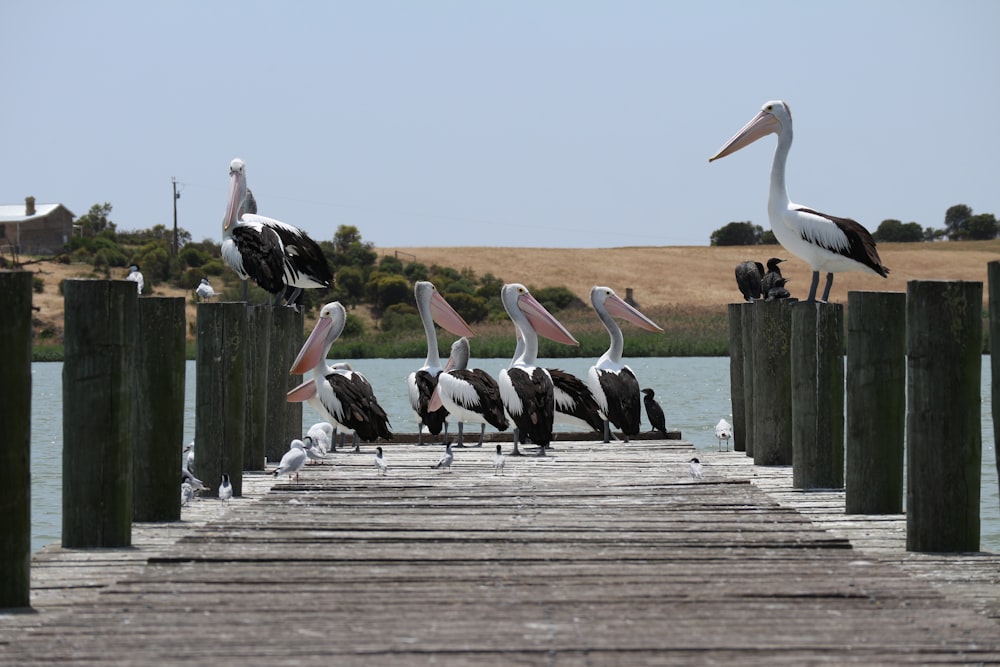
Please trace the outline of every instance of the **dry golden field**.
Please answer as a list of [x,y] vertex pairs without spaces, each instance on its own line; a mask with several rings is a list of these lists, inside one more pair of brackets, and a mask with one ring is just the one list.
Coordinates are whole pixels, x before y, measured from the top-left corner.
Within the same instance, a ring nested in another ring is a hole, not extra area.
[[[725,247],[636,247],[597,249],[573,249],[466,247],[440,248],[405,247],[379,249],[385,255],[398,251],[403,262],[414,260],[428,265],[437,264],[462,269],[469,266],[478,276],[490,272],[507,282],[521,282],[530,287],[565,286],[588,304],[591,285],[606,285],[624,297],[626,287],[633,287],[635,300],[645,308],[665,305],[688,306],[720,306],[741,300],[734,278],[734,267],[743,260],[764,261],[774,256],[789,260],[782,265],[782,274],[791,279],[787,287],[794,297],[805,299],[812,276],[808,265],[777,246],[729,246]],[[859,273],[837,274],[831,294],[831,301],[846,303],[848,290],[905,291],[909,280],[965,280],[986,282],[988,261],[1000,260],[1000,240],[989,241],[894,244],[880,244],[878,248],[884,264],[891,269],[889,278]]]

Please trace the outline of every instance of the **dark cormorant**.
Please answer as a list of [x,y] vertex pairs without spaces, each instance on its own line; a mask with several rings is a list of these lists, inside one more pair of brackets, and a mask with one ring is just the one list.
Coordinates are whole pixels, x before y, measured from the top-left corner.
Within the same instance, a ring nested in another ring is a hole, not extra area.
[[764,267],[760,262],[744,261],[737,265],[735,269],[736,280],[740,291],[746,301],[751,302],[755,299],[760,299],[762,294],[761,283],[764,273]]
[[654,398],[655,392],[652,388],[641,389],[644,396],[644,404],[648,420],[650,421],[651,427],[651,431],[658,431],[662,433],[665,438],[667,436],[664,411]]

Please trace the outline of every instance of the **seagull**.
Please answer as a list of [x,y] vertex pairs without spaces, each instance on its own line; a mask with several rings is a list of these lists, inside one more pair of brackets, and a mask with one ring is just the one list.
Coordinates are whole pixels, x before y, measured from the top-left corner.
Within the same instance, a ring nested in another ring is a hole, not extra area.
[[692,478],[698,480],[703,479],[702,465],[699,460],[697,457],[690,459],[689,464],[689,471]]
[[230,478],[228,474],[223,473],[221,483],[219,487],[218,493],[220,500],[223,504],[227,504],[233,496],[233,489],[230,482]]
[[334,444],[335,430],[332,424],[324,421],[313,424],[307,431],[307,436],[313,438],[315,447],[324,455],[331,451],[336,451]]
[[658,431],[662,433],[663,437],[667,437],[665,418],[662,408],[654,397],[655,393],[652,388],[646,388],[641,390],[644,395],[644,404],[647,416],[651,425],[651,431]]
[[194,490],[191,484],[187,482],[183,482],[181,485],[180,498],[180,502],[181,506],[185,506],[188,502],[194,498]]
[[388,464],[383,454],[383,450],[381,446],[376,448],[376,453],[374,458],[374,462],[377,469],[380,474],[387,474]]
[[278,467],[271,473],[276,477],[280,474],[288,474],[290,479],[294,472],[296,482],[299,478],[299,471],[303,466],[307,459],[307,455],[304,442],[298,439],[293,439],[290,444],[290,448],[283,456]]
[[312,437],[307,435],[303,438],[303,442],[305,449],[308,461],[323,462],[326,458],[325,454],[320,447]]
[[445,468],[450,472],[454,456],[449,442],[446,446],[446,450],[444,454],[434,466],[431,467],[435,468]]
[[195,294],[203,301],[214,297],[218,294],[211,285],[207,278],[202,278],[199,285],[195,290]]
[[137,283],[137,291],[139,295],[141,295],[144,287],[144,280],[143,275],[140,270],[138,264],[134,264],[129,267],[130,272],[126,277],[127,280]]
[[825,288],[820,301],[827,302],[835,272],[858,271],[888,278],[889,269],[883,265],[876,248],[876,244],[868,230],[856,221],[826,214],[790,201],[785,184],[785,168],[793,137],[792,118],[789,106],[783,101],[770,101],[765,103],[760,112],[733,137],[709,161],[717,160],[735,152],[772,132],[779,137],[772,164],[768,209],[769,220],[776,239],[786,250],[807,262],[813,271],[812,280],[807,302],[815,302],[821,270],[827,272]]
[[719,441],[719,449],[721,452],[722,446],[722,441],[726,441],[726,451],[729,451],[729,441],[732,437],[733,433],[733,427],[726,419],[722,418],[715,427],[715,433]]
[[502,447],[499,443],[496,447],[496,453],[493,461],[494,475],[504,475],[505,459],[506,458],[502,452]]
[[191,469],[194,463],[195,458],[194,449],[195,443],[193,440],[185,446],[183,450],[185,457],[183,464],[184,467],[189,470]]

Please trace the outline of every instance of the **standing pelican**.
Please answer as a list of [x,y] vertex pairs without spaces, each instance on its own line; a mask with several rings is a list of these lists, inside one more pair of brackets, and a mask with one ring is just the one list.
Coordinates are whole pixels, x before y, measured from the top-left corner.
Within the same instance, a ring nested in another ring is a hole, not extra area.
[[813,272],[808,301],[814,303],[821,270],[827,272],[827,279],[821,301],[828,299],[835,272],[859,271],[887,277],[890,270],[881,263],[875,243],[867,229],[854,220],[832,216],[792,203],[788,196],[785,184],[785,167],[793,136],[791,111],[784,101],[771,101],[766,103],[758,114],[709,160],[710,162],[728,155],[771,133],[779,135],[772,165],[768,213],[773,233],[783,247],[809,264]]
[[435,388],[442,369],[439,355],[436,331],[434,327],[435,322],[450,332],[458,336],[473,337],[474,333],[464,320],[439,293],[433,284],[427,281],[417,281],[414,287],[414,296],[427,341],[427,356],[422,367],[408,376],[407,383],[410,405],[419,418],[418,429],[418,444],[423,444],[423,430],[424,426],[433,436],[440,433],[447,417],[447,409],[442,406],[434,410],[429,410],[428,405]]
[[619,317],[649,331],[662,333],[663,329],[616,295],[610,287],[593,286],[590,293],[591,303],[609,334],[610,344],[608,349],[590,370],[588,378],[589,385],[605,420],[605,442],[610,441],[610,422],[623,432],[627,443],[629,436],[638,434],[641,429],[641,412],[639,383],[631,369],[622,363],[624,339],[621,330],[613,317]]
[[468,338],[462,337],[453,342],[447,366],[437,377],[437,386],[429,404],[431,410],[443,404],[449,414],[458,424],[458,438],[456,446],[463,447],[463,422],[480,423],[481,430],[478,446],[482,446],[485,427],[488,424],[501,431],[505,431],[509,426],[498,384],[484,369],[467,369],[470,353]]
[[379,438],[392,439],[386,412],[379,404],[368,381],[348,367],[334,368],[327,365],[326,356],[333,343],[342,333],[346,322],[346,311],[339,302],[330,302],[322,308],[316,325],[301,349],[290,370],[290,374],[302,374],[309,369],[313,369],[313,377],[288,392],[287,401],[292,402],[307,401],[312,398],[317,399],[321,408],[320,412],[340,431],[355,434],[355,449],[358,450],[358,436],[369,443]]
[[[504,285],[501,291],[501,299],[508,314],[523,338],[523,351],[513,359],[510,367],[501,371],[498,383],[505,408],[516,425],[519,436],[528,436],[539,448],[539,456],[543,455],[551,440],[554,415],[554,388],[551,376],[546,369],[536,366],[539,334],[557,342],[573,345],[579,344],[573,336],[533,297],[525,286],[516,283]],[[516,437],[513,455],[520,455]]]
[[333,278],[329,265],[318,244],[301,229],[276,220],[254,214],[256,207],[247,188],[245,163],[237,157],[231,162],[229,196],[223,222],[223,242],[221,250],[225,263],[237,273],[242,280],[251,279],[277,299],[286,288],[293,290],[285,301],[292,306],[303,288],[324,288],[332,286]]

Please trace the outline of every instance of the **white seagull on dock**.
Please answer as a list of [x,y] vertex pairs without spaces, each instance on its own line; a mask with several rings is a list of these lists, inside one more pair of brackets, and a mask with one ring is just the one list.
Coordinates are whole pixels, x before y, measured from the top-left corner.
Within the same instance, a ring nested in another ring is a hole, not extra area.
[[785,185],[785,168],[793,136],[791,112],[786,102],[770,101],[763,106],[760,112],[719,150],[709,161],[720,159],[771,133],[777,134],[778,140],[772,165],[768,213],[773,233],[778,241],[786,250],[807,262],[813,271],[812,281],[807,301],[814,303],[821,270],[827,272],[827,280],[821,300],[827,301],[835,272],[858,271],[888,277],[889,269],[883,265],[876,249],[876,245],[868,230],[854,220],[830,215],[790,202]]
[[229,475],[227,474],[223,473],[221,482],[219,487],[218,494],[220,500],[223,504],[227,504],[233,498],[233,489],[231,484]]
[[733,434],[733,427],[724,417],[715,425],[715,433],[719,442],[719,449],[722,450],[722,442],[725,441],[726,445],[726,451],[729,451],[729,442]]
[[299,478],[299,472],[304,465],[307,459],[307,455],[304,442],[299,439],[293,439],[290,444],[290,448],[283,456],[278,467],[271,473],[276,477],[282,474],[288,474],[291,480],[293,473],[297,482]]
[[505,462],[506,458],[502,451],[502,447],[499,443],[496,447],[496,453],[493,461],[494,475],[504,475]]
[[440,469],[442,468],[447,469],[450,473],[452,464],[454,457],[450,443],[447,443],[445,452],[435,465],[431,467]]
[[182,482],[181,486],[180,497],[180,503],[182,507],[187,505],[194,497],[194,490],[191,484],[187,482]]
[[376,449],[376,453],[374,459],[375,466],[379,474],[387,474],[388,464],[384,456],[382,447],[378,446]]
[[703,474],[702,465],[698,458],[694,458],[690,459],[689,464],[689,472],[692,478],[692,479],[699,480],[703,479]]

